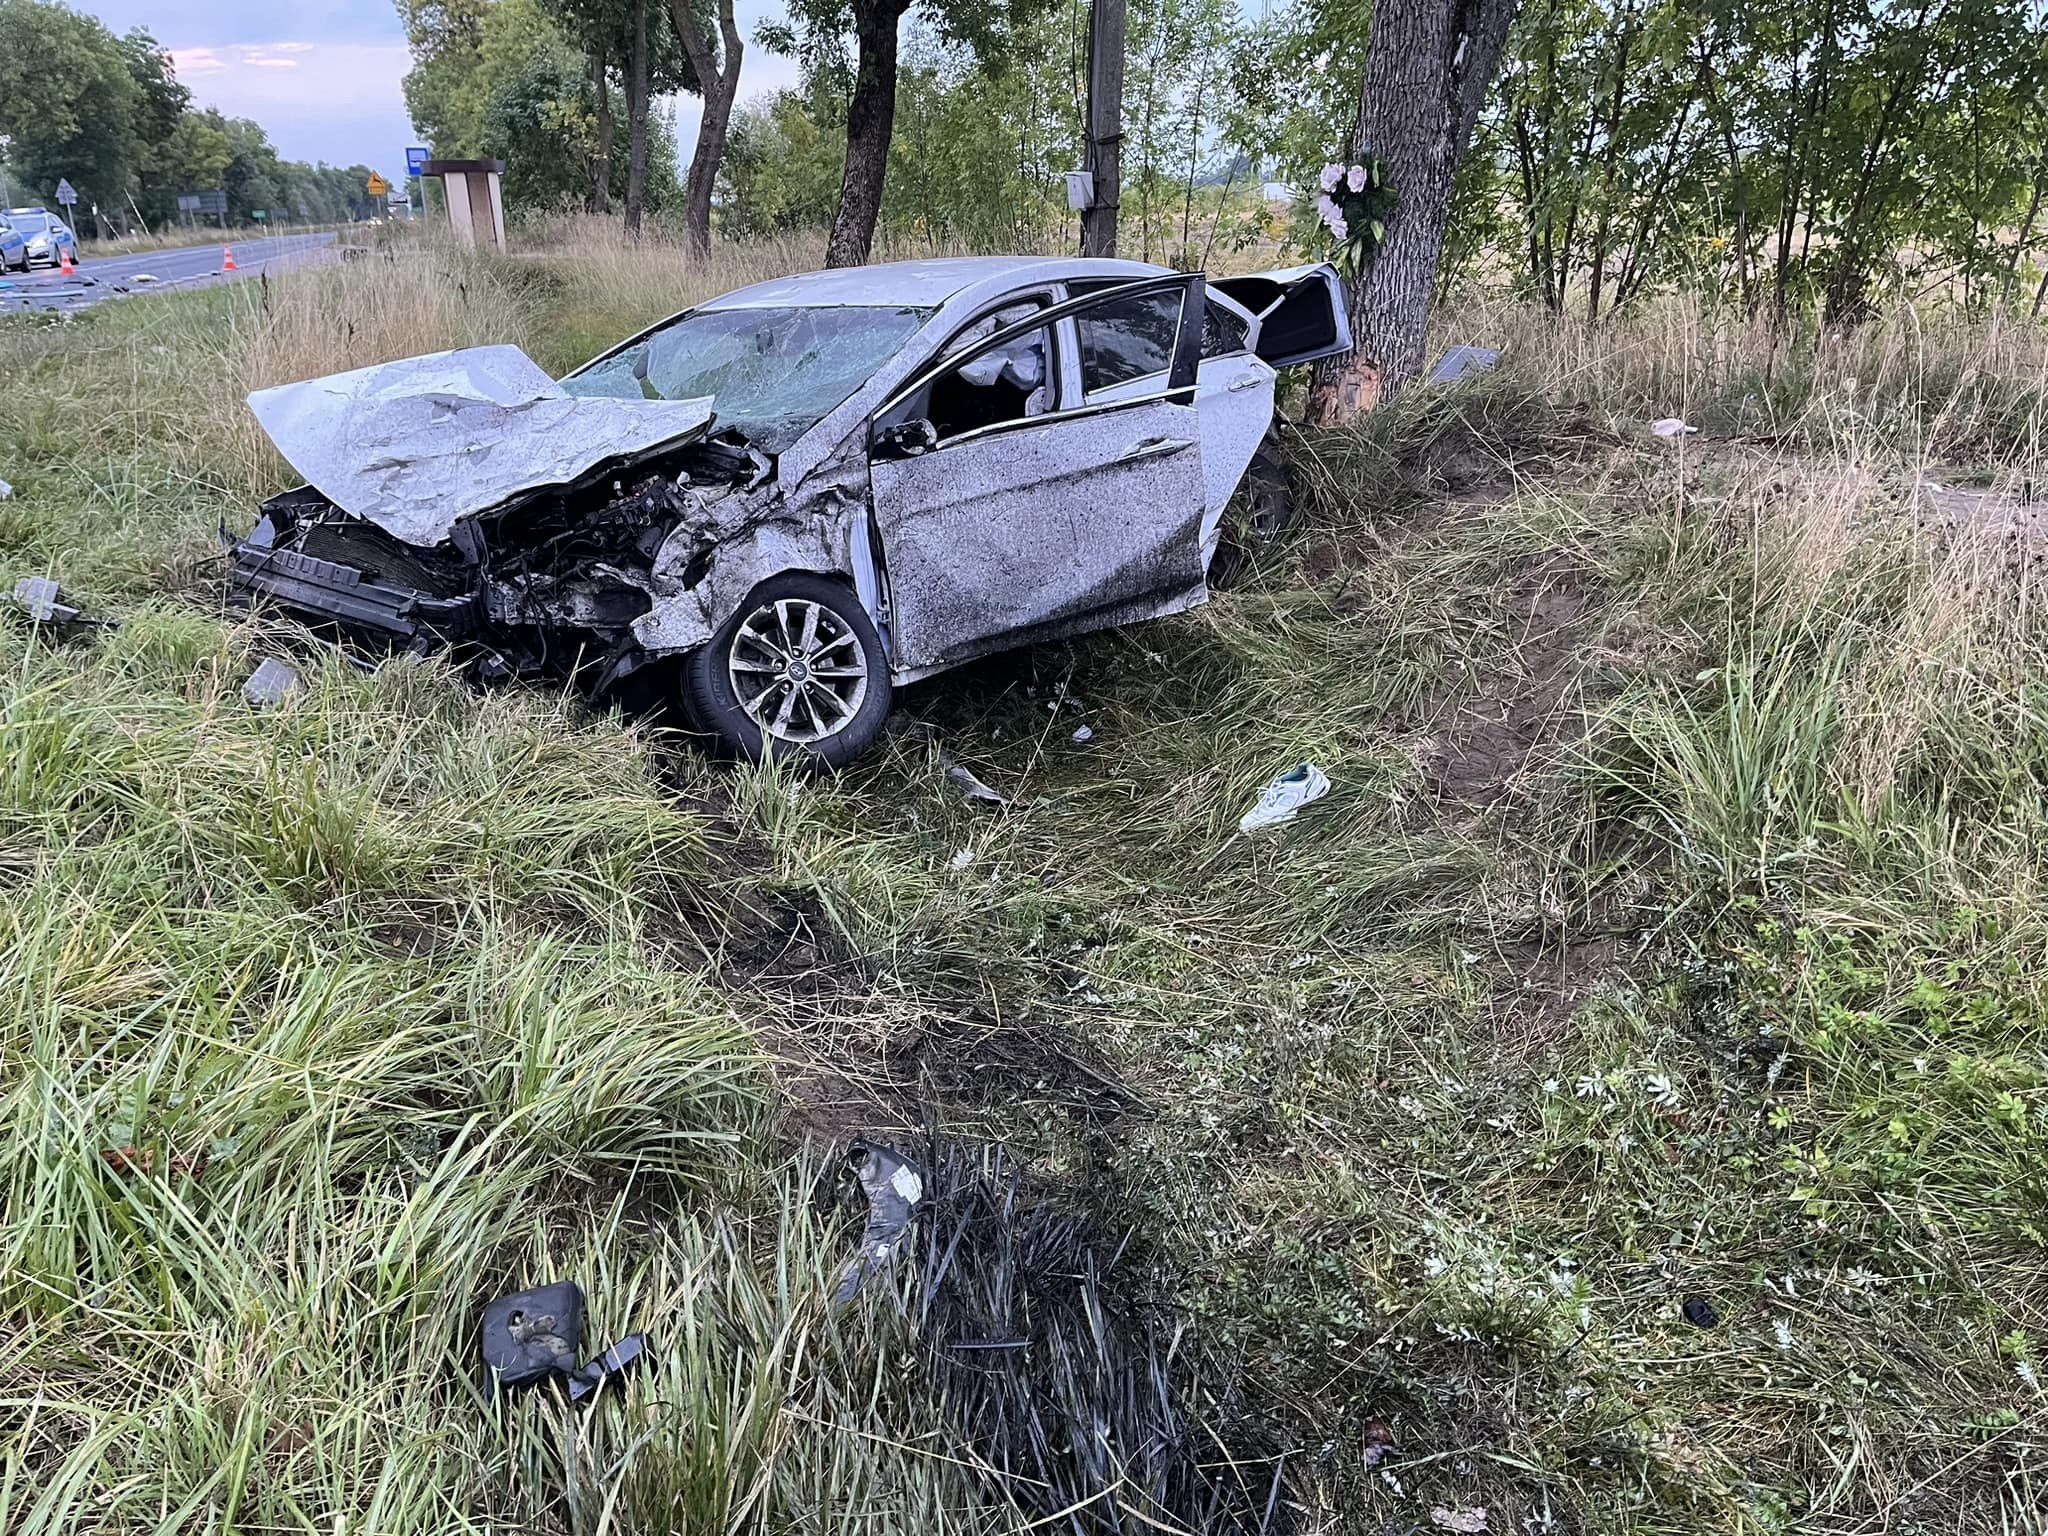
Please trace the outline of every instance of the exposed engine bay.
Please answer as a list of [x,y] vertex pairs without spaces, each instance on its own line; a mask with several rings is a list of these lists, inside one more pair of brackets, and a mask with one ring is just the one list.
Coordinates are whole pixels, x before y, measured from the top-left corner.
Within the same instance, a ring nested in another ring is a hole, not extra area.
[[[631,627],[667,592],[693,587],[708,563],[713,528],[741,510],[746,490],[764,475],[764,460],[744,447],[710,438],[526,496],[454,523],[445,542],[422,547],[344,510],[309,485],[265,501],[257,524],[244,539],[230,542],[233,589],[244,598],[266,597],[311,619],[324,619],[356,641],[422,652],[447,648],[482,680],[569,676],[600,690],[644,659]],[[679,527],[705,534],[704,551],[656,586],[655,563]]]

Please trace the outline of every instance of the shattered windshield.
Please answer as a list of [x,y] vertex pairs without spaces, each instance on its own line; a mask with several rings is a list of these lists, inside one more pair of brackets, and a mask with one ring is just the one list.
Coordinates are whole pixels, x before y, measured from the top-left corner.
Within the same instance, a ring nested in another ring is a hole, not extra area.
[[562,381],[563,388],[574,395],[677,400],[713,396],[718,429],[738,429],[752,445],[770,454],[780,453],[863,384],[929,317],[930,310],[879,306],[712,309],[691,313]]

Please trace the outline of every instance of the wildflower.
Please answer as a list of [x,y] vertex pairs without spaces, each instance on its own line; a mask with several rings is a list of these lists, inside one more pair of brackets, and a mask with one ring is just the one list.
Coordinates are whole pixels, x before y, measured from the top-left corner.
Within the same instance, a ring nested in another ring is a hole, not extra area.
[[1356,193],[1364,191],[1367,179],[1367,172],[1365,166],[1354,164],[1349,168],[1346,178],[1346,184],[1352,192]]
[[1559,1079],[1553,1077],[1545,1080],[1542,1085],[1543,1093],[1555,1095],[1560,1090],[1561,1084]]
[[1325,164],[1320,174],[1319,184],[1323,193],[1327,194],[1334,191],[1345,174],[1345,166],[1334,162]]

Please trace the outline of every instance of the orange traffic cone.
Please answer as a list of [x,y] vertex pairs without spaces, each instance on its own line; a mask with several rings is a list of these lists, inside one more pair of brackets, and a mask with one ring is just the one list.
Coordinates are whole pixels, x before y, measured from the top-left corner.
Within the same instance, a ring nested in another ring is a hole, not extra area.
[[237,267],[230,246],[223,245],[222,271],[227,272],[237,271]]
[[59,267],[60,275],[74,275],[76,270],[72,261],[69,246],[59,246],[59,253],[60,260]]

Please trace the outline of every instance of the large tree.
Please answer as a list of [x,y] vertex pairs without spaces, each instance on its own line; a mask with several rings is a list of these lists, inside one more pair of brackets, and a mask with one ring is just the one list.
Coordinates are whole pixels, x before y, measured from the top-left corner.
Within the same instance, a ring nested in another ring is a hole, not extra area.
[[[855,66],[846,108],[846,147],[839,200],[828,240],[827,265],[857,265],[868,259],[883,201],[897,102],[901,23],[912,0],[791,0],[788,23],[761,29],[770,46],[803,60],[807,77],[821,74],[837,63],[848,32],[855,48]],[[1045,9],[1049,0],[926,0],[917,11],[934,36],[946,44],[964,44],[985,67],[1001,63],[1020,27]]]
[[135,156],[141,96],[120,41],[99,21],[47,0],[0,0],[0,140],[5,140],[10,168],[40,199],[50,199],[59,179],[68,179],[79,193],[81,209],[97,204],[112,212],[123,205]]
[[1425,320],[1436,286],[1456,175],[1499,61],[1518,0],[1377,0],[1372,15],[1356,125],[1348,149],[1351,160],[1373,153],[1385,161],[1400,201],[1386,224],[1384,241],[1352,286],[1350,308],[1355,350],[1319,368],[1311,396],[1311,414],[1322,423],[1341,421],[1400,389],[1422,369]]
[[711,198],[726,150],[745,45],[734,18],[733,0],[718,0],[718,34],[715,47],[699,11],[698,0],[669,0],[672,27],[696,78],[703,105],[697,141],[686,181],[686,228],[691,248],[701,256],[709,253]]
[[[638,234],[647,200],[656,128],[652,113],[653,98],[679,90],[696,91],[699,85],[689,57],[664,23],[659,0],[545,0],[545,8],[560,28],[587,58],[595,100],[597,155],[592,169],[593,203],[601,209],[609,205],[613,128],[608,71],[617,67],[623,79],[627,124],[627,171],[624,198],[624,224],[629,233]],[[500,0],[501,5],[522,0]]]
[[848,106],[846,151],[839,202],[828,240],[826,264],[833,267],[863,264],[869,257],[882,202],[896,104],[900,21],[911,0],[850,0],[857,60],[853,92]]

